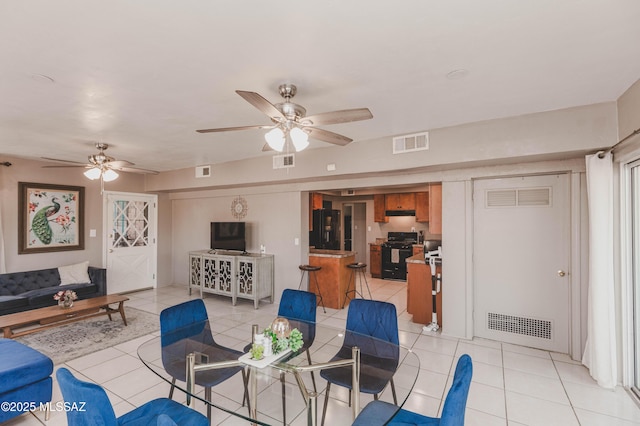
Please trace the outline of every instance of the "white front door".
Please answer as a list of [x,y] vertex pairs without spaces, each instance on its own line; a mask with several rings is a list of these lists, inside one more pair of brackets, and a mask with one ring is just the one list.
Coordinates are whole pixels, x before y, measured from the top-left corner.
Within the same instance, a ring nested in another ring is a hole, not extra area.
[[474,241],[473,254],[474,276],[474,332],[476,336],[563,353],[569,353],[569,321],[570,315],[568,267],[570,258],[569,197],[569,176],[565,174],[479,180],[474,182]]
[[157,196],[153,195],[128,193],[106,192],[105,210],[106,226],[106,240],[107,289],[110,294],[132,291],[156,286],[157,226]]

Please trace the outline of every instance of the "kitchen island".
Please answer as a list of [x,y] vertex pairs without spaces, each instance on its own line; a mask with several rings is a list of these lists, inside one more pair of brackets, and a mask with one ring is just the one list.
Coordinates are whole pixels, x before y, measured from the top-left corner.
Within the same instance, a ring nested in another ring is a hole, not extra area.
[[[310,249],[309,254],[309,264],[323,268],[318,271],[310,274],[316,274],[320,291],[323,297],[324,304],[326,308],[341,309],[345,301],[345,294],[347,290],[352,271],[346,266],[351,263],[355,263],[355,252],[338,250]],[[311,283],[309,290],[317,293],[315,285]],[[313,280],[313,276],[309,279]]]
[[[425,261],[424,254],[417,254],[406,259],[407,267],[407,312],[413,315],[412,322],[422,324],[430,324],[432,321],[432,310],[433,306],[432,299],[432,275],[430,266]],[[442,284],[441,290],[436,297],[436,307],[437,311],[438,325],[442,328]],[[436,272],[441,274],[441,266],[436,266]]]

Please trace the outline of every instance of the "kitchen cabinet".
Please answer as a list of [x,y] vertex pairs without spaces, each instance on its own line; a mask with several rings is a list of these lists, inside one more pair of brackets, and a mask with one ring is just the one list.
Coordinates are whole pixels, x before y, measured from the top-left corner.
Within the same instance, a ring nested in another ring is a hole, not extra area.
[[273,304],[274,282],[274,256],[265,254],[222,252],[212,253],[207,250],[189,252],[190,275],[189,280],[189,290],[197,289],[202,297],[203,293],[211,293],[231,297],[233,306],[236,305],[237,298],[253,299],[256,310],[261,299],[268,298]]
[[315,272],[317,280],[318,286],[312,286],[310,291],[322,293],[325,308],[341,309],[346,302],[346,292],[349,287],[352,270],[346,266],[355,262],[355,252],[334,250],[321,250],[311,249],[309,253],[309,264],[313,266],[318,266],[322,268]]
[[416,200],[415,193],[396,193],[394,194],[385,194],[385,202],[386,210],[416,210]]
[[415,218],[417,222],[429,222],[430,218],[429,217],[429,192],[415,192],[416,202],[415,200],[416,206],[415,211],[416,215]]
[[441,182],[436,184],[429,184],[429,232],[432,234],[442,234],[442,186]]
[[386,209],[385,202],[385,194],[374,194],[374,222],[382,222],[384,223],[389,221],[385,214]]
[[424,246],[422,245],[414,245],[413,248],[413,254],[414,256],[418,254],[424,254]]
[[[422,255],[417,255],[407,259],[407,312],[412,315],[412,322],[426,325],[432,322],[433,303],[432,290],[432,277],[430,265],[426,264]],[[441,290],[436,296],[436,308],[438,325],[443,328],[442,319],[442,285]],[[442,274],[441,266],[437,266],[436,272]]]
[[382,270],[382,265],[381,246],[378,244],[370,244],[370,273],[373,278],[381,278]]

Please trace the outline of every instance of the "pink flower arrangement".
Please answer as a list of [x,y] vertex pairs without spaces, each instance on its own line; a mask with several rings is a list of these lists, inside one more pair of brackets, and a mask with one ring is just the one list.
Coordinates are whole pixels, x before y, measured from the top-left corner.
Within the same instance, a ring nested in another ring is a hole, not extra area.
[[72,301],[77,299],[78,298],[76,293],[72,290],[68,290],[62,291],[63,290],[59,291],[53,296],[54,300],[61,301],[59,300],[66,301]]

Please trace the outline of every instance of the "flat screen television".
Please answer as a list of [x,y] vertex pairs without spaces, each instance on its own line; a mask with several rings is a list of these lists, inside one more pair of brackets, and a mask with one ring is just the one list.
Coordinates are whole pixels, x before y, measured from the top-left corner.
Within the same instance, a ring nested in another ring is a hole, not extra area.
[[213,250],[234,250],[243,252],[246,250],[245,231],[245,222],[211,222],[211,243],[210,248]]

